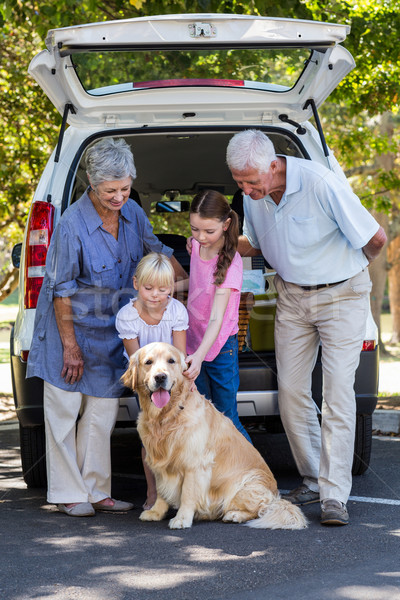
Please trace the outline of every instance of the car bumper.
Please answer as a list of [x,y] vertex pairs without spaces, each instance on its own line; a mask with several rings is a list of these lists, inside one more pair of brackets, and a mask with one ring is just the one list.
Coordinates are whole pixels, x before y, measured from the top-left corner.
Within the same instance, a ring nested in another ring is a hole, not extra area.
[[[240,385],[237,398],[239,416],[244,417],[270,417],[279,415],[276,375],[276,367],[270,356],[260,356],[256,358],[247,358],[240,366]],[[24,427],[31,427],[43,424],[43,381],[37,377],[26,379],[26,364],[18,356],[12,355],[11,362],[12,382],[17,415],[20,422]],[[379,375],[379,350],[361,352],[360,362],[356,375],[355,389],[357,410],[357,414],[372,414],[377,404],[377,399]],[[134,394],[120,398],[120,407],[117,419],[118,424],[131,424],[136,421],[138,413],[138,404]],[[322,366],[319,359],[313,372],[312,387],[314,400],[320,409],[322,402]]]

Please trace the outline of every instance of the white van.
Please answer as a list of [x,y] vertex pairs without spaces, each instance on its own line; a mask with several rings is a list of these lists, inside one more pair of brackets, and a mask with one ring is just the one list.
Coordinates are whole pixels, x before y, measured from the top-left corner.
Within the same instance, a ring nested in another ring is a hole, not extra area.
[[[352,56],[340,44],[349,32],[347,25],[286,19],[224,14],[183,14],[156,16],[63,28],[50,31],[46,39],[46,49],[34,57],[28,69],[63,117],[58,143],[37,185],[23,242],[14,249],[14,261],[20,265],[20,290],[19,311],[11,337],[11,362],[15,404],[20,424],[23,473],[28,486],[45,486],[43,396],[41,379],[25,379],[26,363],[31,343],[36,304],[44,273],[47,248],[53,231],[63,211],[79,198],[88,185],[82,157],[87,147],[104,136],[123,137],[132,147],[138,172],[134,193],[151,220],[157,224],[156,211],[168,211],[171,232],[155,231],[164,242],[175,249],[175,255],[188,270],[189,259],[185,249],[185,235],[172,225],[198,191],[205,188],[214,188],[226,195],[240,215],[242,208],[242,198],[225,163],[226,145],[234,133],[245,128],[257,128],[267,133],[279,154],[300,157],[321,163],[344,177],[342,170],[326,145],[317,109],[335,87],[355,65]],[[261,275],[263,286],[256,289],[255,306],[244,303],[241,327],[239,413],[244,423],[272,431],[279,421],[273,327],[275,301],[269,266],[259,258],[245,259],[246,279],[253,285],[252,269]],[[376,346],[376,328],[372,320],[368,330],[356,379],[357,425],[353,474],[363,473],[369,465],[372,431],[372,413],[376,405],[378,381],[378,350]],[[130,392],[121,400],[119,421],[135,421],[137,408]],[[318,360],[313,377],[313,393],[317,406],[322,405],[321,364]],[[316,128],[308,122],[313,117]]]

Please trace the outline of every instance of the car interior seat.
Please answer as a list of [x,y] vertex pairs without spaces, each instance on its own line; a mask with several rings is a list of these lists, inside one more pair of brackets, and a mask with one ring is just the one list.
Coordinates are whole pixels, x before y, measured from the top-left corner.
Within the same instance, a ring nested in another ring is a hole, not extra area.
[[231,204],[231,208],[238,214],[239,220],[239,235],[242,235],[243,231],[243,221],[244,217],[243,200],[243,193],[241,189],[238,189],[233,196]]
[[164,244],[174,249],[174,256],[186,271],[189,272],[190,264],[190,257],[186,249],[186,237],[182,235],[177,234],[173,234],[159,233],[161,234],[156,234],[158,239]]
[[131,187],[130,194],[130,198],[133,199],[142,209],[142,205],[139,194],[135,189]]

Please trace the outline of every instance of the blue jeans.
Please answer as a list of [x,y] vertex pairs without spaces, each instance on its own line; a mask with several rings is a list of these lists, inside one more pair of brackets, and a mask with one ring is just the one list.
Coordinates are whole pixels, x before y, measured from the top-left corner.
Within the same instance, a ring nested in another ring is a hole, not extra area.
[[238,342],[238,341],[237,334],[229,337],[217,356],[213,361],[203,361],[200,373],[195,382],[200,393],[206,396],[215,406],[218,410],[230,419],[236,427],[246,438],[251,443],[251,439],[239,419],[237,408],[237,393],[239,386]]

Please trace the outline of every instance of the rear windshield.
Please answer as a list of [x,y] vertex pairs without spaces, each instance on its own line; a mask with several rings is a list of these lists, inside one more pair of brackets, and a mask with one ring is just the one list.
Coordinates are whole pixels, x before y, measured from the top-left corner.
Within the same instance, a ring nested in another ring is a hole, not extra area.
[[295,85],[310,57],[310,51],[306,48],[273,49],[269,48],[233,48],[228,49],[172,50],[167,49],[151,50],[97,51],[73,52],[71,59],[82,86],[88,94],[98,96],[154,88],[194,86],[210,86],[258,89],[276,92],[286,92]]

